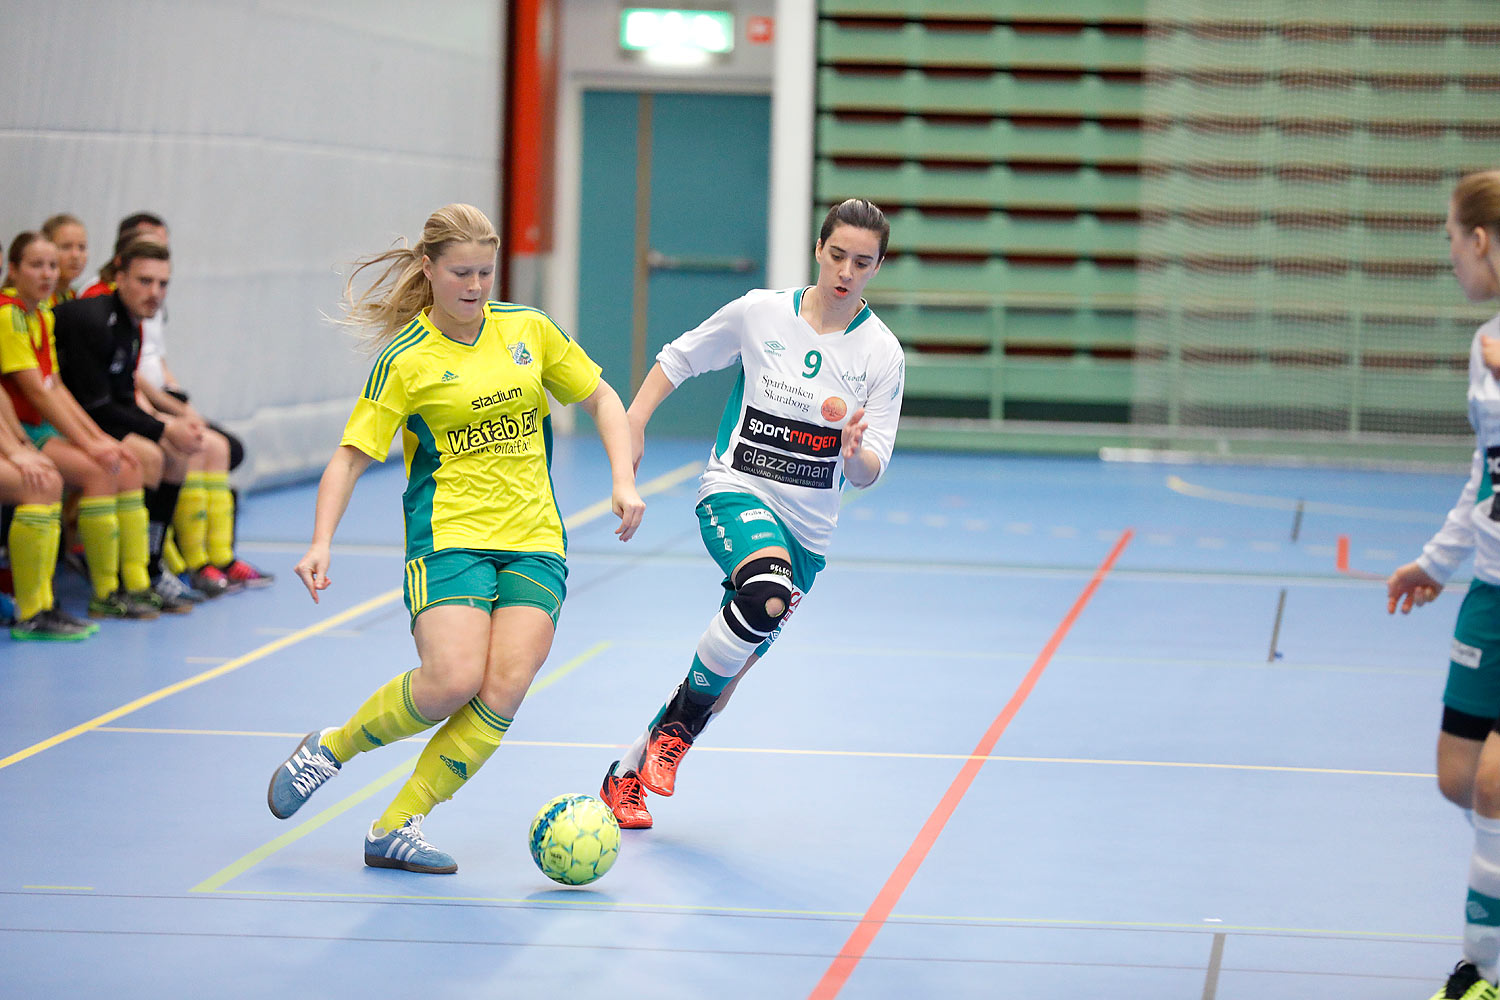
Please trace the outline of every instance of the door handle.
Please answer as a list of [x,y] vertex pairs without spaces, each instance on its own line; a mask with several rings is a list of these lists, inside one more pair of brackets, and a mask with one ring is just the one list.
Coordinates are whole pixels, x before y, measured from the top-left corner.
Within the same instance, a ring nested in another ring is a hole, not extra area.
[[746,273],[758,270],[758,263],[751,258],[707,255],[668,255],[654,249],[647,250],[646,262],[649,269],[664,271],[688,271]]

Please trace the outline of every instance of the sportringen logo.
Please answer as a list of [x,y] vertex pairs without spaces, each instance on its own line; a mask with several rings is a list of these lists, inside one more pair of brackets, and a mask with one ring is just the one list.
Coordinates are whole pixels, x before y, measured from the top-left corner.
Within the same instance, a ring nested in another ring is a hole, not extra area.
[[739,433],[743,439],[773,446],[796,454],[827,458],[837,455],[841,445],[841,433],[839,429],[779,416],[761,410],[753,406],[747,406]]

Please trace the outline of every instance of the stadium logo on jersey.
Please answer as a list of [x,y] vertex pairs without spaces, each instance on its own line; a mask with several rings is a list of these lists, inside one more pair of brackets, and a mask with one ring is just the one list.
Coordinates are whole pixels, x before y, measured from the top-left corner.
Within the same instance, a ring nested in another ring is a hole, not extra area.
[[786,349],[784,345],[778,341],[774,340],[769,340],[764,342],[764,346],[768,354],[772,356],[776,356]]
[[798,410],[803,413],[811,413],[815,396],[811,391],[799,385],[793,384],[767,374],[761,374],[761,391],[766,399]]
[[841,434],[837,429],[777,416],[748,405],[739,431],[742,439],[772,446],[800,455],[828,458],[837,455],[841,442]]
[[732,466],[736,470],[780,483],[816,489],[833,489],[835,463],[805,460],[763,450],[752,445],[741,442],[734,450]]
[[512,355],[513,360],[517,365],[524,366],[530,365],[533,360],[524,342],[517,342],[519,343],[507,345]]
[[479,410],[520,397],[524,393],[520,387],[514,387],[507,390],[497,390],[493,393],[481,396],[471,401],[471,409]]
[[441,377],[440,381],[444,383],[455,381],[460,377],[458,375],[450,370],[445,370]]

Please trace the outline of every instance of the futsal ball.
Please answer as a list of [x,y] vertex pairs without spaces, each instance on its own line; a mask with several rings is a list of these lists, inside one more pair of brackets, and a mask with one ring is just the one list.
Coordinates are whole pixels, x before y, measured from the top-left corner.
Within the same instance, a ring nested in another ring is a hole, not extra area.
[[565,794],[554,798],[543,806],[531,823],[529,834],[531,854],[540,871],[551,880],[567,885],[585,885],[593,882],[608,872],[617,858],[620,840],[619,826],[610,808],[598,798],[587,794]]

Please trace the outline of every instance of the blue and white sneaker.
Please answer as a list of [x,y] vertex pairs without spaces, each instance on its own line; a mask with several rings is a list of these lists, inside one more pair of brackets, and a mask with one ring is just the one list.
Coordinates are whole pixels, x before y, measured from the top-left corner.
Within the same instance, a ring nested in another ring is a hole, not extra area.
[[418,814],[410,817],[404,826],[377,838],[373,824],[365,842],[365,864],[371,867],[398,869],[419,873],[448,874],[457,872],[457,864],[450,855],[435,848],[423,838],[420,828],[425,816]]
[[330,778],[337,774],[341,766],[321,743],[322,732],[316,731],[307,735],[294,752],[273,774],[268,787],[267,802],[272,814],[280,819],[287,819],[297,811],[317,788]]

